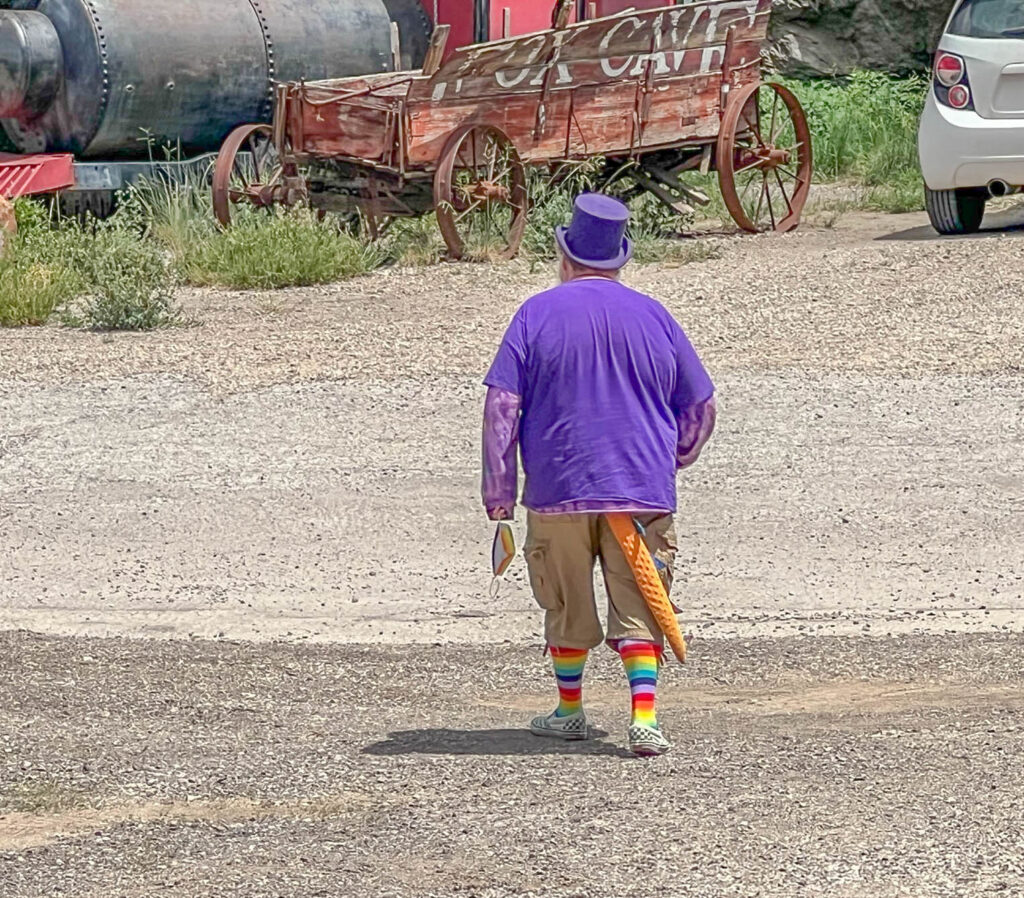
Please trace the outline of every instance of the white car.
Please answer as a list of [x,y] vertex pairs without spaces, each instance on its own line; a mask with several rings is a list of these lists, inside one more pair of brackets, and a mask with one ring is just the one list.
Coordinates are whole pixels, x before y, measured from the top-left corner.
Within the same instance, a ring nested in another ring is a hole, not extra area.
[[1017,192],[1024,184],[1024,0],[957,0],[936,51],[931,87],[919,127],[918,151],[926,189],[926,207],[933,227],[942,234],[970,233],[979,230],[987,199]]

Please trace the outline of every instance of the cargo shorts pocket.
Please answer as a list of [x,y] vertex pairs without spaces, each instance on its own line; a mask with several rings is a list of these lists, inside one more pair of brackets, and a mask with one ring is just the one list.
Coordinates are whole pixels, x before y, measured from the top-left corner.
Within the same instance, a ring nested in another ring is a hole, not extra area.
[[678,545],[674,520],[671,516],[654,521],[648,528],[648,532],[653,538],[648,541],[660,576],[667,590],[671,589],[674,571],[674,564],[678,549]]
[[674,519],[669,517],[654,522],[647,532],[653,535],[651,550],[660,578],[670,599],[674,611],[678,615],[682,611],[671,598],[674,575],[674,564],[678,549],[678,544]]
[[536,601],[542,609],[550,611],[558,610],[561,606],[556,582],[550,569],[548,548],[544,543],[527,544],[524,553],[527,565],[530,584]]

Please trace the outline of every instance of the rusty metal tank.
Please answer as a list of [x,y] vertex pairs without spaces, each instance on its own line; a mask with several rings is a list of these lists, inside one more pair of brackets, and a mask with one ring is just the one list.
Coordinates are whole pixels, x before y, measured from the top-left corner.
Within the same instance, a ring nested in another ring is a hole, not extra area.
[[274,81],[325,78],[385,71],[392,67],[391,21],[397,21],[410,52],[416,56],[429,35],[429,23],[417,0],[7,0],[0,3],[0,125],[20,153],[69,151],[84,159],[146,156],[150,142],[179,144],[185,153],[215,149],[234,126],[270,118]]

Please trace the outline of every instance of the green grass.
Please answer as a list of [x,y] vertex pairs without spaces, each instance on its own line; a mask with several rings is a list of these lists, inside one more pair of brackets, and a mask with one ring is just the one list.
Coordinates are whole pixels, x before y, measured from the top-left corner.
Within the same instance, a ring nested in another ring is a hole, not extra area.
[[393,220],[381,240],[379,246],[385,261],[403,267],[421,266],[435,264],[444,257],[445,247],[435,217],[432,213],[416,218],[404,218]]
[[0,327],[36,326],[45,324],[54,312],[68,302],[78,291],[78,281],[66,266],[45,264],[21,253],[0,262]]
[[60,239],[51,239],[49,215],[40,204],[21,199],[14,203],[19,234],[6,240],[3,256],[0,260],[0,327],[36,326],[45,324],[53,314],[75,296],[82,287],[82,277],[62,255]]
[[883,73],[860,71],[843,80],[784,81],[796,94],[807,114],[812,137],[816,183],[844,181],[858,188],[856,206],[876,211],[906,212],[923,208],[923,187],[917,155],[917,127],[928,87],[928,81],[921,76],[893,77]]
[[223,230],[213,221],[211,193],[202,174],[192,174],[182,183],[170,183],[162,180],[144,181],[129,190],[117,215],[169,254],[173,271],[180,282],[197,286],[219,286],[237,289],[270,289],[333,282],[361,274],[378,267],[387,256],[385,249],[349,232],[337,219],[329,216],[322,220],[309,209],[260,210],[242,206],[233,207],[232,227]]
[[916,143],[917,127],[927,90],[927,80],[918,76],[899,78],[880,73],[860,71],[842,81],[837,80],[786,82],[797,94],[807,114],[812,134],[815,165],[819,178],[833,180],[849,177],[870,185],[882,184],[918,167]]
[[217,233],[212,213],[212,198],[207,184],[209,173],[192,172],[185,173],[183,182],[171,182],[165,179],[141,180],[124,192],[116,217],[127,227],[134,229],[154,240],[169,252],[174,263],[179,265],[195,247]]
[[365,273],[379,266],[385,257],[382,250],[345,231],[338,223],[330,219],[320,221],[309,209],[256,211],[238,216],[230,228],[210,234],[188,245],[181,260],[182,271],[188,283],[199,285],[215,285],[241,289],[271,289],[289,286],[302,286],[337,281]]

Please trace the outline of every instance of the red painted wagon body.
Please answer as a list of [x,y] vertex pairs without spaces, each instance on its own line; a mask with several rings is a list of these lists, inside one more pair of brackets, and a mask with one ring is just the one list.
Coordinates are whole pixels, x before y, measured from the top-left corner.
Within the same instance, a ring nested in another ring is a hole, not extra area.
[[[362,210],[372,225],[390,216],[422,214],[433,208],[452,257],[464,255],[475,227],[502,241],[500,251],[509,256],[517,251],[528,215],[525,166],[546,166],[554,172],[579,161],[598,159],[597,182],[601,187],[628,180],[627,194],[648,190],[678,210],[708,198],[682,179],[685,171],[717,169],[725,203],[738,225],[747,230],[787,230],[797,224],[809,188],[811,171],[810,139],[804,115],[794,96],[782,86],[760,81],[760,51],[765,38],[772,0],[706,0],[685,5],[636,10],[567,25],[568,3],[556,5],[554,27],[547,31],[446,51],[447,26],[438,27],[423,70],[279,86],[273,125],[243,126],[228,139],[217,162],[214,191],[218,217],[227,225],[232,202],[271,203],[307,200],[322,210]],[[253,154],[254,172],[238,163],[243,149]]]

